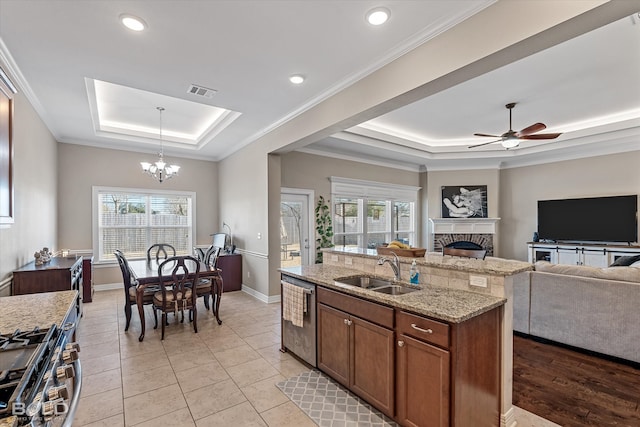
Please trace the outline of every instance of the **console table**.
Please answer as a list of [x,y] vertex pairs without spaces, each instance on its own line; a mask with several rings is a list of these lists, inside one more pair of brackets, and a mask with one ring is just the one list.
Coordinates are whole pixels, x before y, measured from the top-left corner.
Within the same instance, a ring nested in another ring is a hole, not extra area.
[[558,243],[528,242],[528,261],[534,263],[541,260],[548,261],[554,264],[585,265],[602,268],[607,267],[613,263],[616,259],[622,256],[632,256],[640,254],[640,246],[620,245],[576,244]]
[[13,284],[12,295],[20,295],[47,292],[73,290],[78,291],[78,295],[76,303],[78,317],[82,316],[83,280],[83,257],[76,257],[70,258],[62,257],[54,257],[48,262],[42,265],[35,265],[35,261],[30,262],[13,272]]

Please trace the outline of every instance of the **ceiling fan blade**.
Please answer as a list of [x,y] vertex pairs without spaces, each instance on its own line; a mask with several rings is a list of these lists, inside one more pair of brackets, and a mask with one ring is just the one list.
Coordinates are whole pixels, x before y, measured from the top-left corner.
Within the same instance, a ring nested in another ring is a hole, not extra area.
[[497,140],[496,140],[479,144],[468,146],[469,149],[478,147],[491,144],[502,141],[503,140],[499,139]]
[[515,135],[518,136],[524,136],[532,134],[540,131],[546,129],[546,125],[542,123],[536,123],[532,125],[523,129]]
[[474,133],[475,136],[487,137],[500,138],[500,136],[498,135],[493,135],[481,133]]
[[561,135],[563,133],[550,133],[546,134],[542,134],[530,135],[521,136],[520,139],[527,140],[539,140],[554,139]]

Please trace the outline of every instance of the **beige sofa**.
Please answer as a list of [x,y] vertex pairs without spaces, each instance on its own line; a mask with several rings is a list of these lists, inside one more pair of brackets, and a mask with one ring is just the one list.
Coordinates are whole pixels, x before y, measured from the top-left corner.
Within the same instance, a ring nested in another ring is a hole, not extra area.
[[599,268],[583,266],[559,265],[541,261],[535,263],[535,270],[529,273],[530,281],[520,284],[514,288],[514,330],[534,336],[636,362],[640,362],[640,267],[619,267]]

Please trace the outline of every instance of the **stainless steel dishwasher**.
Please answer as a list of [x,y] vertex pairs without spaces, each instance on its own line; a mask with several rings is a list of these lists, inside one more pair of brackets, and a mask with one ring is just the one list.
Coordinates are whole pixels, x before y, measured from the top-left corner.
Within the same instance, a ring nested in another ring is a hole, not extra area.
[[294,326],[291,321],[282,319],[282,351],[290,351],[313,367],[317,367],[317,356],[316,351],[317,347],[316,336],[316,285],[293,277],[284,275],[280,276],[282,281],[304,288],[305,298],[307,298],[307,310],[304,314],[303,321],[303,327]]

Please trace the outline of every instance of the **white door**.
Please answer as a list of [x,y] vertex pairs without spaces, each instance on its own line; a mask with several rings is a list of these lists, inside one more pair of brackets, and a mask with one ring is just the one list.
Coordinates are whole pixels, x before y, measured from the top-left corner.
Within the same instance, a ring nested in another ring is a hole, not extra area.
[[281,194],[280,225],[280,233],[281,245],[280,258],[282,267],[290,267],[304,265],[308,265],[315,262],[315,239],[312,239],[313,233],[311,226],[312,222],[313,192],[308,190],[287,189],[283,189]]

